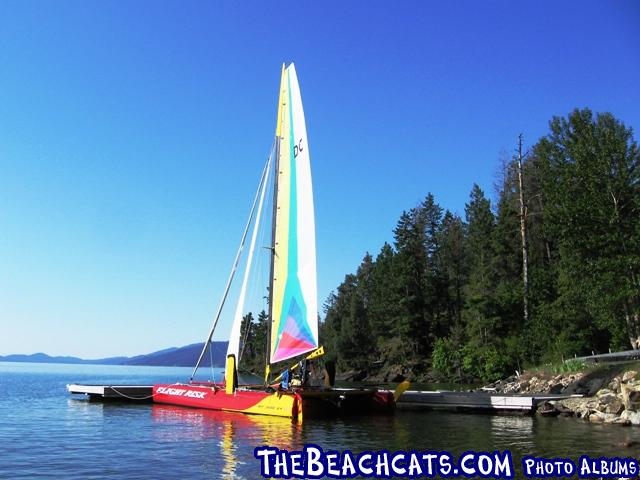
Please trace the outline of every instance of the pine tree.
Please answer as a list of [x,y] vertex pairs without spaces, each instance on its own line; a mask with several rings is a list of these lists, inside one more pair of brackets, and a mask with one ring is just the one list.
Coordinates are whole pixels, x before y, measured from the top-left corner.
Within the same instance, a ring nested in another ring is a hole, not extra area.
[[367,305],[373,337],[377,339],[378,350],[382,349],[389,339],[399,334],[398,324],[401,313],[399,308],[402,288],[399,281],[397,256],[390,244],[385,243],[376,258],[371,274]]
[[443,210],[435,200],[433,195],[429,193],[420,207],[420,214],[424,228],[424,243],[426,265],[425,266],[424,292],[425,306],[425,317],[430,327],[427,337],[423,339],[424,347],[423,352],[431,352],[435,339],[447,335],[449,327],[448,321],[449,297],[448,285],[442,250],[442,228]]
[[505,368],[500,353],[503,335],[497,300],[496,279],[495,243],[493,240],[496,228],[496,223],[488,200],[478,185],[474,185],[470,196],[470,200],[465,209],[467,225],[467,250],[469,257],[469,280],[465,290],[466,303],[464,312],[467,340],[463,362],[463,368],[466,374],[484,379],[493,379],[501,375]]
[[241,325],[241,340],[242,338],[239,366],[242,371],[250,372],[262,376],[266,364],[267,346],[268,315],[264,310],[259,313],[257,321],[251,312],[244,316]]
[[464,305],[464,297],[463,290],[468,280],[468,261],[465,240],[465,224],[459,216],[447,211],[442,219],[441,238],[441,262],[447,291],[445,295],[447,300],[446,307],[446,323],[449,328],[440,337],[446,336],[453,327],[460,328],[462,324],[462,313]]
[[425,312],[426,248],[425,224],[420,208],[415,208],[408,212],[403,212],[394,231],[397,256],[397,271],[400,288],[399,308],[400,312],[396,324],[396,331],[401,342],[402,354],[407,358],[413,358],[423,353],[426,349],[430,328]]
[[495,308],[493,304],[494,286],[494,278],[492,267],[494,260],[494,248],[492,242],[495,226],[495,220],[488,200],[479,186],[474,184],[470,197],[470,201],[466,205],[465,209],[467,228],[466,246],[469,262],[469,280],[465,290],[466,304],[465,312],[467,317],[466,321],[469,331],[469,336],[475,339],[480,345],[489,341],[493,331],[494,315]]

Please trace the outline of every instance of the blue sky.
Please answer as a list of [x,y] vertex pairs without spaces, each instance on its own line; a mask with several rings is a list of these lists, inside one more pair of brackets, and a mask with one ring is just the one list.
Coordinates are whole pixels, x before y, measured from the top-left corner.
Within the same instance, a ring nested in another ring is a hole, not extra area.
[[44,352],[92,358],[143,353],[204,339],[228,273],[261,169],[272,140],[281,62],[296,62],[305,108],[314,178],[320,302],[358,265],[365,252],[377,253],[384,241],[392,241],[392,230],[402,211],[413,207],[431,191],[442,206],[461,215],[474,181],[491,195],[502,152],[512,152],[520,132],[529,146],[547,132],[549,119],[578,107],[611,112],[629,126],[640,129],[640,4],[634,1],[342,2],[123,2],[47,1],[1,1],[0,7],[0,354]]

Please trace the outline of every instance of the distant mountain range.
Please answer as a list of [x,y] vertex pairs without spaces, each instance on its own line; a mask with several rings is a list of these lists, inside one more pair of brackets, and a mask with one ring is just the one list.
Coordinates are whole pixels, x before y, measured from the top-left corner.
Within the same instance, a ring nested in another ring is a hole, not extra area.
[[[20,354],[0,356],[0,361],[11,362],[50,363],[79,364],[124,365],[155,366],[180,366],[189,367],[194,366],[203,347],[203,343],[196,343],[181,347],[172,347],[147,354],[130,357],[112,357],[92,360],[88,360],[70,356],[50,356],[44,353],[37,353],[29,355]],[[224,366],[228,342],[212,342],[212,352],[213,366],[218,367]]]

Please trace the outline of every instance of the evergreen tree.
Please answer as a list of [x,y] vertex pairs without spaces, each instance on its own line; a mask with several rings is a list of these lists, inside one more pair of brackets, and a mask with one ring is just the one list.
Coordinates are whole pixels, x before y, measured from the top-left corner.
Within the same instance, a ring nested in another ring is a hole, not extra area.
[[425,221],[420,208],[415,208],[408,212],[403,212],[394,231],[398,265],[397,271],[399,284],[401,289],[399,301],[399,314],[395,329],[399,337],[402,349],[402,353],[407,359],[417,357],[426,351],[430,328],[428,321],[425,314],[426,250]]
[[244,359],[251,359],[254,355],[256,346],[253,341],[255,327],[253,318],[253,314],[249,312],[242,318],[240,330],[240,339],[241,337],[239,358],[237,359],[238,363]]
[[469,336],[482,345],[489,341],[493,331],[495,307],[493,303],[494,287],[494,276],[492,270],[494,255],[492,240],[495,227],[495,220],[488,200],[478,185],[474,184],[470,197],[470,201],[466,205],[465,210],[467,227],[466,250],[468,254],[469,268],[469,279],[465,290],[466,306],[465,310]]
[[400,334],[398,327],[398,320],[400,316],[400,295],[402,290],[399,285],[398,264],[397,257],[391,245],[385,242],[375,261],[371,274],[367,307],[373,336],[377,339],[378,350],[391,338]]
[[323,305],[325,314],[324,319],[319,325],[319,343],[325,347],[325,354],[327,359],[335,362],[338,358],[338,339],[342,328],[341,319],[338,310],[339,301],[337,292],[331,292]]
[[[365,305],[365,287],[360,287],[358,275],[349,274],[338,288],[338,293],[331,296],[326,315],[325,325],[332,330],[328,339],[331,343],[341,367],[348,368],[363,369],[369,361],[374,349],[374,339],[371,333]],[[364,269],[360,269],[360,273],[365,276]]]
[[443,211],[430,192],[420,207],[420,214],[424,228],[424,243],[426,265],[424,282],[425,318],[429,327],[428,336],[423,339],[424,346],[423,353],[432,351],[434,339],[447,335],[449,327],[448,321],[449,299],[448,285],[442,250],[442,227]]
[[255,321],[251,312],[244,316],[241,325],[241,340],[242,338],[239,366],[241,370],[262,376],[266,364],[267,348],[268,315],[263,309],[259,314]]
[[463,289],[468,279],[468,261],[465,242],[465,224],[459,216],[447,211],[442,219],[441,238],[441,253],[440,260],[442,265],[444,280],[447,290],[445,295],[447,299],[446,308],[446,323],[449,327],[439,337],[445,336],[452,327],[460,328],[462,324],[462,313],[464,305],[464,298]]
[[441,260],[447,288],[446,295],[446,311],[443,316],[445,320],[442,333],[436,337],[432,354],[432,367],[448,381],[462,378],[462,367],[464,352],[464,344],[466,340],[463,321],[464,297],[463,291],[468,279],[468,272],[465,239],[466,232],[464,223],[460,217],[447,211],[443,218],[441,232]]
[[467,375],[483,378],[492,378],[502,373],[503,369],[498,353],[503,332],[499,330],[501,318],[497,315],[496,292],[496,276],[494,270],[495,263],[493,238],[496,226],[490,203],[478,185],[474,185],[470,195],[470,200],[465,208],[467,227],[467,250],[469,257],[469,280],[465,290],[466,303],[464,315],[468,340],[463,361],[463,369]]

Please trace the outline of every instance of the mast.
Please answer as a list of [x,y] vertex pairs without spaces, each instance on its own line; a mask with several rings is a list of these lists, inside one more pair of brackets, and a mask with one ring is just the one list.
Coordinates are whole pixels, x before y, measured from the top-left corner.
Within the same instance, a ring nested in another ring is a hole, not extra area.
[[278,205],[277,199],[278,195],[278,183],[280,160],[280,136],[276,134],[275,143],[275,163],[273,201],[272,221],[271,244],[270,248],[271,252],[269,280],[269,289],[267,329],[266,344],[265,384],[267,383],[270,371],[270,359],[271,337],[271,331],[273,319],[273,286],[274,272],[275,250],[276,226],[276,220]]
[[267,329],[266,342],[265,365],[265,374],[264,383],[267,384],[270,372],[271,354],[271,339],[273,320],[274,302],[274,280],[276,249],[277,216],[278,208],[278,190],[280,171],[280,149],[283,119],[286,114],[285,106],[286,100],[284,93],[286,74],[286,68],[283,62],[281,70],[281,79],[279,88],[277,118],[275,137],[275,160],[273,200],[272,222],[271,255],[269,278],[269,289]]

